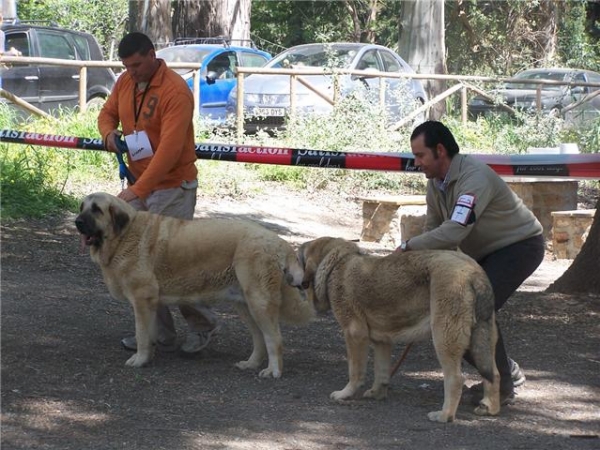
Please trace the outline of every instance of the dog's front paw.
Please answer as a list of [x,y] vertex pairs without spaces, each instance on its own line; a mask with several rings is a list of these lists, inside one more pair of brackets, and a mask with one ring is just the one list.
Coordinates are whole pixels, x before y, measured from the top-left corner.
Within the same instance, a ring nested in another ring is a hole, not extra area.
[[474,411],[475,414],[481,416],[494,416],[498,414],[499,412],[499,408],[496,408],[496,411],[494,411],[494,408],[491,408],[483,402],[481,402],[480,405],[475,408]]
[[258,368],[258,364],[256,364],[250,361],[241,361],[235,364],[235,365],[238,369],[245,370],[254,370]]
[[434,411],[427,414],[430,421],[437,422],[445,423],[447,422],[451,422],[454,420],[454,416],[450,416],[444,413],[444,411]]
[[126,361],[126,365],[128,366],[135,367],[141,367],[149,363],[151,358],[149,356],[145,355],[143,356],[139,354],[141,353],[136,353]]
[[348,392],[344,389],[345,390],[335,391],[330,394],[330,397],[332,400],[339,401],[345,400],[350,398],[354,395],[352,394],[348,394]]
[[281,373],[280,371],[272,370],[272,369],[268,367],[259,372],[259,377],[262,378],[271,378],[269,377],[275,378],[279,378],[281,377]]
[[378,387],[372,387],[372,388],[365,391],[363,395],[364,398],[372,398],[376,400],[382,400],[386,398],[387,396],[388,390],[388,386],[386,385],[382,385]]

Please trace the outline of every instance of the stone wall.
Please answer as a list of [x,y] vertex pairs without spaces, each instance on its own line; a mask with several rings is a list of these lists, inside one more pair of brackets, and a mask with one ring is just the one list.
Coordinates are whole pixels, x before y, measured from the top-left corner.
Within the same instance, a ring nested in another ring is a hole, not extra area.
[[552,236],[553,252],[557,259],[574,259],[579,252],[588,234],[595,215],[595,210],[578,210],[553,212],[553,229]]
[[552,236],[552,229],[554,221],[552,213],[556,211],[569,211],[577,209],[577,196],[578,182],[571,180],[564,180],[558,179],[538,181],[537,179],[527,179],[523,179],[507,180],[507,183],[511,188],[522,200],[527,207],[531,210],[538,219],[544,228],[544,236],[548,242]]

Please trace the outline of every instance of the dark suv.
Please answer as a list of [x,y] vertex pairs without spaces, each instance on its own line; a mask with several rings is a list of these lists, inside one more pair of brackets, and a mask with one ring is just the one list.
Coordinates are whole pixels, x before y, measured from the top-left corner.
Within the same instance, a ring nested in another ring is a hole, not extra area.
[[[15,64],[7,63],[0,67],[1,87],[44,111],[48,112],[60,106],[70,108],[78,107],[79,101],[79,67],[32,64]],[[62,59],[70,61],[103,60],[102,51],[97,41],[91,34],[50,26],[42,26],[24,23],[8,24],[1,25],[5,35],[5,46],[7,50],[13,48],[20,52],[21,57],[40,57]],[[101,103],[108,96],[115,82],[114,72],[109,68],[87,68],[87,104]]]

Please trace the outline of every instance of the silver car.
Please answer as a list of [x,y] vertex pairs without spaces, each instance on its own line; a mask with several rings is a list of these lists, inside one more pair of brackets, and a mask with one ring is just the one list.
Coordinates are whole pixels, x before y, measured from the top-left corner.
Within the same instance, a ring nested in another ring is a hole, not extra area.
[[[396,53],[388,48],[379,45],[360,43],[315,43],[291,47],[273,58],[264,68],[342,69],[413,74],[414,70]],[[290,75],[252,74],[245,79],[243,101],[245,116],[244,127],[245,131],[252,132],[262,129],[270,130],[284,127],[286,118],[290,111]],[[340,75],[338,79],[342,98],[352,94],[365,96],[374,103],[379,102],[380,85],[385,82],[385,108],[391,121],[400,119],[426,101],[427,95],[420,81],[415,79],[384,77],[369,75]],[[302,84],[297,83],[295,100],[296,112],[302,114],[328,114],[334,107],[328,102]],[[301,76],[312,86],[332,98],[334,81],[331,74]],[[229,120],[235,120],[237,107],[237,89],[230,93],[227,104],[227,112]]]
[[[496,98],[496,103],[482,96],[475,96],[468,105],[469,114],[474,118],[491,114],[505,112],[498,104],[503,103],[515,109],[527,112],[536,112],[538,107],[537,102],[537,83],[519,82],[518,80],[530,81],[543,80],[577,83],[600,83],[600,74],[592,71],[566,68],[539,68],[525,70],[518,73],[513,77],[515,81],[508,83],[501,89],[497,89],[490,92],[491,97]],[[540,97],[541,103],[539,107],[542,113],[555,116],[563,115],[566,121],[579,123],[600,117],[600,95],[591,95],[599,90],[600,86],[577,86],[540,84]],[[563,109],[581,100],[588,96],[589,100],[576,105],[565,114],[563,114]]]

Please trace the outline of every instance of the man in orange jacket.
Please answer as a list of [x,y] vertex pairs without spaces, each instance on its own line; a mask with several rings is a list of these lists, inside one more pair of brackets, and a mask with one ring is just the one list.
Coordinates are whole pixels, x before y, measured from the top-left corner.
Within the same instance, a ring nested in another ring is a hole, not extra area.
[[[99,114],[98,127],[106,148],[118,154],[117,140],[124,138],[128,148],[127,157],[131,174],[135,181],[120,192],[118,197],[128,202],[137,209],[188,220],[193,219],[196,202],[197,186],[197,174],[193,124],[194,99],[185,81],[162,60],[157,58],[152,41],[144,33],[132,32],[125,36],[119,44],[118,54],[127,71],[118,78],[111,94]],[[186,353],[196,353],[206,346],[217,327],[216,316],[209,309],[198,306],[179,306],[190,330],[180,350]],[[157,313],[158,344],[165,349],[175,349],[177,338],[172,316],[167,306],[160,306]],[[122,344],[126,349],[136,350],[135,335],[123,339]]]

